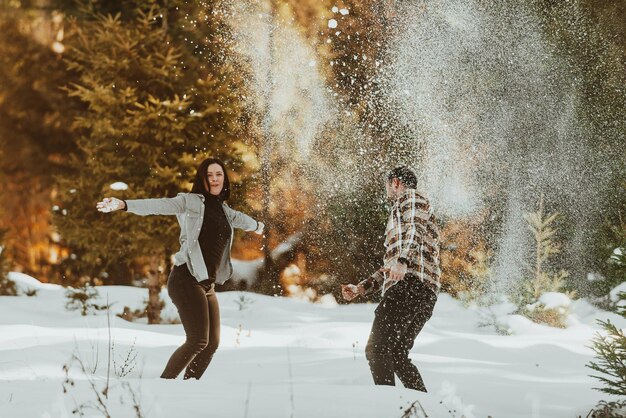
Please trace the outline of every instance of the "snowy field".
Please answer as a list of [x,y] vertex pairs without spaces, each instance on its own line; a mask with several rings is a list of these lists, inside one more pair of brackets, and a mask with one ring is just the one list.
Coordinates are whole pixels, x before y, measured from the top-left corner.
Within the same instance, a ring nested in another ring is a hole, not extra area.
[[[182,325],[151,325],[128,322],[115,316],[126,306],[141,308],[148,293],[145,289],[114,286],[99,287],[100,303],[112,302],[109,328],[106,310],[85,317],[65,309],[65,288],[43,283],[15,272],[9,276],[22,289],[39,289],[36,296],[0,297],[0,418],[46,418],[71,417],[76,405],[96,404],[96,392],[90,387],[92,381],[112,417],[135,417],[132,397],[133,393],[144,417],[319,418],[323,417],[398,418],[416,400],[430,417],[583,417],[600,399],[609,397],[591,388],[597,385],[585,364],[594,357],[588,343],[598,329],[594,319],[609,319],[626,329],[626,319],[596,309],[583,300],[572,303],[568,329],[555,329],[533,324],[520,317],[497,313],[498,318],[510,328],[514,335],[498,335],[493,327],[480,327],[481,315],[477,309],[466,308],[446,294],[439,296],[434,315],[418,338],[411,355],[421,371],[430,393],[424,394],[398,387],[374,387],[363,351],[375,310],[375,304],[336,305],[331,301],[322,304],[237,292],[219,293],[222,321],[221,346],[202,381],[166,381],[158,378],[170,354],[184,339]],[[75,384],[63,394],[64,367],[76,352],[88,371],[84,374],[76,361],[69,366],[69,377]],[[106,386],[109,330],[113,344],[108,400],[99,392]],[[133,370],[123,378],[116,377],[129,352],[136,353]],[[164,290],[165,318],[177,318],[176,312]],[[85,409],[85,417],[104,416],[95,409]],[[245,299],[245,309],[240,310],[238,300]]]

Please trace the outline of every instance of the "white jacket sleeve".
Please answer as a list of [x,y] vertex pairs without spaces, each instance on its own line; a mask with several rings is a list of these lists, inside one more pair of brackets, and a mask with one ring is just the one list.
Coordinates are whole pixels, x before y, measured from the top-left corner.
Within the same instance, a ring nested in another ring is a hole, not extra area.
[[185,212],[185,199],[183,195],[179,195],[174,198],[141,199],[129,200],[125,200],[126,208],[128,212],[143,216],[148,215],[173,215],[180,214]]
[[241,229],[245,231],[256,231],[259,226],[259,222],[247,215],[241,212],[235,210],[224,204],[225,211],[230,220],[231,224],[235,228]]

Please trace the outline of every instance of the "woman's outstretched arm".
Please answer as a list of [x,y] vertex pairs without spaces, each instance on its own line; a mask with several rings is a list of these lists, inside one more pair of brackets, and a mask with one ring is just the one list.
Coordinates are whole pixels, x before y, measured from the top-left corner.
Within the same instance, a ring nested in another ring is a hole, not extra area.
[[257,221],[251,217],[243,213],[230,208],[229,206],[225,206],[226,213],[230,220],[233,227],[246,231],[250,231],[254,232],[258,234],[262,234],[265,226],[262,222]]
[[125,201],[115,198],[105,198],[96,205],[97,209],[102,212],[110,212],[118,210],[125,210],[132,213],[143,216],[148,215],[174,215],[184,213],[185,209],[185,200],[183,195],[179,195],[173,198],[139,199],[125,200]]

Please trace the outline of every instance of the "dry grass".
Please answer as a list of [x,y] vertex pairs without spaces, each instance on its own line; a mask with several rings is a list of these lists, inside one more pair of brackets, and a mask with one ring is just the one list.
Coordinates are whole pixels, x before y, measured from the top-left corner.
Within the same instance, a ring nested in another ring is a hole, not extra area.
[[534,309],[525,311],[524,315],[531,320],[536,323],[543,324],[553,327],[560,328],[566,328],[565,322],[567,315],[567,310],[555,308],[547,308],[539,306]]

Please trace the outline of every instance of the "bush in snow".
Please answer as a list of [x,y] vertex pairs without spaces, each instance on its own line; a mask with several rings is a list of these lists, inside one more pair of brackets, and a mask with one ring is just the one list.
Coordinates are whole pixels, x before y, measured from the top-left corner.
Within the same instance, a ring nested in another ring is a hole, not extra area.
[[[140,319],[147,317],[146,309],[133,309],[128,306],[124,306],[122,313],[117,313],[116,316],[121,318],[130,322],[134,322]],[[164,302],[163,303],[164,306]]]
[[611,402],[601,401],[587,416],[587,418],[623,418],[626,414],[626,401],[615,401]]
[[596,361],[590,362],[587,366],[601,375],[590,375],[599,380],[604,386],[596,389],[605,393],[621,396],[626,396],[626,336],[623,331],[607,320],[598,322],[603,328],[605,334],[597,333],[595,337],[592,341],[592,348],[596,353]]
[[0,229],[0,295],[5,296],[17,296],[17,289],[15,283],[7,277],[8,269],[8,264],[6,259],[5,248],[3,243],[7,230],[5,229]]
[[30,297],[35,296],[38,294],[38,289],[32,288],[28,288],[28,289],[24,291],[24,293],[25,295]]
[[92,286],[89,282],[85,282],[81,287],[75,289],[71,288],[67,290],[65,294],[68,300],[66,304],[66,309],[73,311],[74,310],[81,310],[81,315],[85,316],[92,311],[103,310],[107,309],[108,305],[98,305],[92,301],[97,298],[99,294],[96,288]]
[[483,328],[486,327],[492,327],[498,335],[512,335],[512,330],[508,327],[510,326],[500,319],[502,314],[496,311],[501,310],[501,306],[491,305],[493,306],[484,307],[479,309],[480,320],[478,326]]
[[[562,269],[556,272],[547,270],[546,265],[549,259],[560,252],[560,244],[554,241],[555,230],[552,225],[558,217],[559,213],[544,214],[543,194],[539,202],[539,208],[534,212],[528,213],[524,216],[533,235],[535,244],[535,257],[534,264],[530,270],[531,277],[522,280],[512,298],[518,307],[518,312],[535,322],[542,323],[552,326],[564,328],[568,311],[567,307],[570,303],[554,304],[552,300],[547,302],[541,300],[543,295],[547,293],[558,293],[563,291],[568,272]],[[568,298],[572,297],[573,293],[562,295]]]
[[240,293],[238,299],[234,300],[235,303],[238,307],[238,311],[242,311],[246,309],[252,305],[255,302],[254,299],[249,296],[245,293],[241,292],[243,293]]
[[[144,300],[145,307],[142,309],[133,309],[128,306],[124,306],[122,313],[117,313],[116,316],[121,318],[130,322],[141,322],[145,317],[145,321],[149,323],[148,319],[148,300]],[[180,324],[178,317],[172,318],[166,318],[162,315],[159,315],[159,324]],[[158,309],[160,313],[165,307],[165,302],[161,298],[159,301],[159,307]]]

